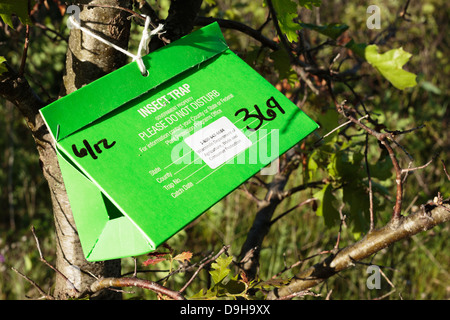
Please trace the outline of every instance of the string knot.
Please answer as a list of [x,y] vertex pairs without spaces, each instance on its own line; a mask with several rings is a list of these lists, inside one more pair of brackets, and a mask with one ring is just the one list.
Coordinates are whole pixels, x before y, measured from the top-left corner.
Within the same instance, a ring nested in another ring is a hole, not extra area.
[[142,59],[143,53],[148,54],[148,46],[152,36],[158,34],[166,32],[162,31],[165,25],[160,24],[154,29],[150,31],[149,29],[151,21],[150,16],[145,16],[146,20],[139,45],[137,55],[133,54],[126,50],[105,39],[104,39],[92,32],[88,29],[81,26],[81,25],[74,17],[74,15],[69,17],[69,23],[74,27],[102,42],[131,57],[137,64],[143,76],[148,76],[148,71],[145,66]]

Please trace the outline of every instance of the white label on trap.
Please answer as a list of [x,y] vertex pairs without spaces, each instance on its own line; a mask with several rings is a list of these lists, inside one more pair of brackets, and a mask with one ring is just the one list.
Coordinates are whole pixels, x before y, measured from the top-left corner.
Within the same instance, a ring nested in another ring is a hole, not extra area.
[[210,168],[214,169],[232,158],[252,145],[251,141],[226,117],[221,117],[221,118],[196,132],[184,140],[189,147],[193,149],[196,153]]

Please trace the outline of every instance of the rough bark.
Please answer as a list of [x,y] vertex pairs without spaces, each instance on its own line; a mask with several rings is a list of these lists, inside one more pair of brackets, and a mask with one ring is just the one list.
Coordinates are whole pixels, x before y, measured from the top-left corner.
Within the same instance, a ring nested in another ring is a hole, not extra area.
[[[57,258],[56,267],[69,279],[71,284],[58,275],[55,288],[55,297],[62,298],[77,296],[88,289],[91,283],[96,280],[91,275],[99,277],[116,277],[120,275],[121,269],[120,260],[116,260],[91,263],[86,261],[82,252],[81,246],[63,182],[59,173],[58,178],[59,183],[51,186],[57,238]],[[70,34],[66,59],[66,72],[63,78],[62,94],[69,94],[85,85],[122,66],[126,63],[126,56],[113,48],[83,33],[77,29],[72,29]],[[80,13],[81,24],[87,28],[119,46],[126,49],[128,45],[130,25],[130,21],[126,12],[116,9],[96,7],[83,7]],[[126,7],[130,6],[130,1],[82,1],[81,4],[99,4]],[[109,291],[103,291],[95,298],[102,299],[109,299],[120,298],[120,294]],[[78,292],[74,292],[72,284],[74,284]]]

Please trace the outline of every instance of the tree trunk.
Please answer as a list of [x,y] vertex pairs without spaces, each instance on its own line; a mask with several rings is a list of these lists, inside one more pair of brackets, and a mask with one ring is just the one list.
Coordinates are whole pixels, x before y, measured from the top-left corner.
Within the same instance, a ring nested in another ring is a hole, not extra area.
[[[100,277],[120,277],[120,260],[91,263],[87,262],[84,258],[62,179],[57,179],[62,182],[52,187],[52,200],[53,200],[58,243],[57,260],[57,268],[75,285],[78,291],[76,295],[88,290],[94,279],[90,274]],[[83,33],[77,29],[72,29],[70,35],[66,61],[66,73],[63,80],[64,85],[62,89],[63,94],[68,94],[112,71],[126,64],[127,57],[113,48]],[[109,8],[110,6],[129,8],[132,2],[128,0],[119,0],[95,1],[81,1],[80,4],[88,4],[103,5],[109,7],[84,7],[80,13],[80,20],[83,26],[98,34],[109,41],[125,49],[128,47],[130,24],[129,15],[126,11]],[[203,0],[172,0],[169,15],[165,23],[165,28],[168,38],[172,41],[190,32]],[[57,297],[73,296],[74,292],[72,285],[58,275],[55,292]],[[111,298],[118,295],[110,291],[102,291],[99,298]]]
[[[55,297],[61,299],[77,296],[88,289],[95,279],[92,275],[99,277],[120,277],[121,267],[120,260],[116,260],[91,263],[86,261],[83,254],[65,189],[56,159],[56,155],[53,149],[51,154],[44,157],[53,169],[54,183],[50,185],[56,229],[57,247],[57,257],[56,268],[66,276],[69,281],[58,275],[56,280]],[[66,73],[63,79],[62,94],[68,94],[126,64],[126,56],[113,48],[74,28],[70,34],[66,60]],[[82,25],[111,42],[126,49],[128,45],[130,25],[129,14],[122,10],[97,7],[83,7],[80,13],[80,20]],[[82,4],[99,4],[112,6],[129,7],[130,1],[81,1]],[[102,299],[109,299],[120,298],[120,294],[110,291],[103,291],[95,298]],[[76,290],[71,286],[75,285]]]

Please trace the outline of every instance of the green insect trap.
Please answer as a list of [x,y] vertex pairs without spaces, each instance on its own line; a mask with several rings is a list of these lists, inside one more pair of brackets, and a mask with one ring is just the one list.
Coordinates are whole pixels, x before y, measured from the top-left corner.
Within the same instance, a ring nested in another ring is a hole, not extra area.
[[228,48],[218,25],[213,23],[142,58],[149,75],[144,77],[133,62],[93,82],[41,109],[41,113],[55,141],[59,162],[85,257],[90,262],[144,254],[153,250],[252,176],[257,173],[317,128],[317,124]]

